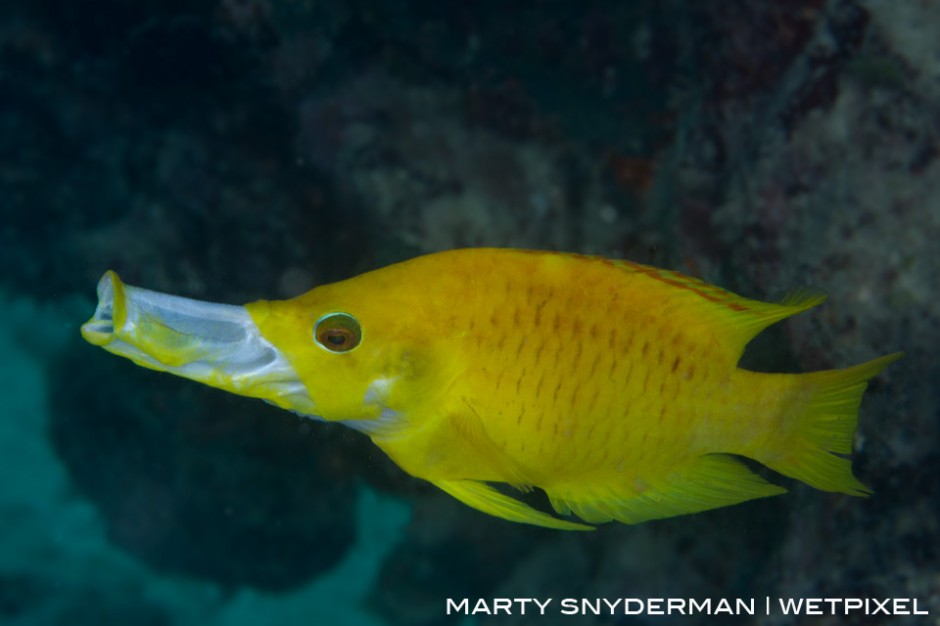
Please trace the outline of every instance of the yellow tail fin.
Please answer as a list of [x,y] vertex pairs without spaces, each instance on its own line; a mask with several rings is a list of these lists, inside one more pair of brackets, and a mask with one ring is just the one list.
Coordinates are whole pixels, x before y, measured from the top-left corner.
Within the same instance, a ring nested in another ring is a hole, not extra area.
[[877,375],[888,365],[901,357],[903,353],[894,353],[849,368],[816,372],[799,375],[804,382],[802,389],[809,397],[796,417],[792,436],[781,440],[779,447],[768,452],[767,457],[758,459],[772,469],[782,474],[802,481],[820,490],[838,492],[859,496],[869,495],[872,491],[854,477],[850,459],[843,456],[851,453],[861,400],[869,380]]

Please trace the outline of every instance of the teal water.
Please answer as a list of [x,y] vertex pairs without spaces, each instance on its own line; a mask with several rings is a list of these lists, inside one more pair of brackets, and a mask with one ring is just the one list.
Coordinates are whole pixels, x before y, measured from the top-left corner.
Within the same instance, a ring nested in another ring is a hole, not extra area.
[[[365,608],[362,602],[374,583],[380,566],[400,538],[411,514],[408,502],[364,487],[358,490],[354,518],[348,522],[357,526],[359,539],[329,573],[287,593],[267,594],[245,589],[226,591],[211,583],[172,576],[159,577],[108,541],[106,523],[91,504],[75,492],[49,441],[48,363],[77,330],[74,316],[91,304],[76,299],[59,310],[20,298],[4,298],[0,338],[0,374],[6,419],[0,420],[0,453],[6,467],[0,489],[0,516],[5,522],[0,542],[3,570],[0,608],[6,624],[69,623],[106,624],[135,623],[214,624],[225,626],[271,623],[288,625],[318,623],[379,626],[388,623]],[[37,326],[44,329],[40,345],[21,345]]]

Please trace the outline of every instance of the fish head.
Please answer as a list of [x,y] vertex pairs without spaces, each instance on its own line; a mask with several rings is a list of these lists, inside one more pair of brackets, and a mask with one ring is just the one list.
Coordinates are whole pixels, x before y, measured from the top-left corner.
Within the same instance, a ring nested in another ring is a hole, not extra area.
[[420,323],[424,313],[414,304],[418,294],[376,281],[368,274],[336,284],[321,286],[290,300],[254,302],[244,306],[206,302],[125,285],[114,272],[108,271],[98,283],[98,305],[93,317],[81,328],[85,340],[150,369],[171,373],[240,395],[258,398],[304,416],[343,423],[373,435],[390,428],[414,405],[430,401],[438,392],[447,369],[440,355],[447,354]]
[[403,416],[417,414],[417,408],[432,405],[453,377],[455,361],[446,327],[436,315],[433,301],[424,290],[398,278],[394,272],[376,271],[337,283],[321,286],[291,300],[253,302],[246,307],[262,336],[279,350],[304,384],[319,416],[375,435],[401,424]]

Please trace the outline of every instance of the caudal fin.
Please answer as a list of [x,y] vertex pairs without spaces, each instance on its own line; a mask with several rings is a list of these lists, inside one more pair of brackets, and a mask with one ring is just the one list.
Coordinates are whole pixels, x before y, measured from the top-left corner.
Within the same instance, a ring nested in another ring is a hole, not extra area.
[[802,481],[820,490],[863,496],[873,493],[853,475],[850,460],[845,455],[851,454],[861,400],[869,380],[877,375],[888,365],[901,357],[903,353],[894,353],[849,368],[816,372],[799,375],[803,383],[802,392],[808,395],[800,413],[794,416],[790,436],[781,438],[778,448],[761,461],[777,472]]

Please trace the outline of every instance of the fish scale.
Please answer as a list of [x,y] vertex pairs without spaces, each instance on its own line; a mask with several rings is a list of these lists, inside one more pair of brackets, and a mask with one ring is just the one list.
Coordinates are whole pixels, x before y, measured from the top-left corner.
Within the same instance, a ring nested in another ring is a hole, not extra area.
[[[554,300],[567,307],[568,319],[589,320],[593,328],[604,322],[589,317],[597,311],[597,302],[581,302],[579,306],[572,306],[571,298],[559,299],[552,289],[532,289],[530,294],[539,298],[532,306],[532,315],[523,315],[521,319],[532,320],[526,335],[539,338],[530,344],[525,354],[516,354],[519,358],[540,365],[536,370],[538,377],[533,399],[499,397],[499,402],[531,402],[539,409],[528,437],[518,437],[518,423],[513,434],[494,435],[494,440],[504,446],[505,453],[518,455],[518,461],[524,466],[536,466],[554,472],[575,462],[590,463],[594,466],[581,467],[581,472],[596,472],[598,460],[608,463],[610,470],[623,459],[598,443],[608,440],[620,443],[629,450],[631,424],[644,421],[628,410],[631,403],[639,409],[659,415],[658,426],[663,427],[664,405],[671,398],[663,397],[661,403],[645,404],[636,400],[645,397],[642,389],[637,391],[631,387],[633,365],[642,360],[628,353],[633,344],[633,332],[610,327],[607,344],[610,356],[611,378],[623,394],[608,393],[609,401],[606,413],[623,419],[605,419],[606,415],[587,411],[575,404],[574,390],[588,387],[598,396],[601,392],[596,381],[585,379],[572,384],[575,378],[564,373],[580,371],[579,355],[586,339],[579,331],[579,324],[573,324],[570,334],[560,334],[561,311],[548,304]],[[645,341],[643,347],[647,357],[657,355],[651,362],[652,367],[661,365],[662,350],[650,350],[650,341]],[[651,368],[636,368],[643,373],[645,383],[659,384],[660,379],[651,376]],[[503,433],[503,427],[483,417],[484,427],[495,433]],[[537,443],[527,456],[518,443],[533,438]],[[575,429],[560,426],[573,415],[578,415]],[[482,359],[485,355],[477,354],[471,359]],[[591,424],[599,424],[600,428],[588,429]],[[503,443],[515,439],[515,446]],[[500,328],[501,333],[514,330]],[[504,303],[492,303],[497,308]],[[501,357],[495,362],[506,362]]]
[[[707,510],[785,492],[732,457],[739,454],[819,489],[857,495],[870,493],[853,475],[849,458],[861,398],[869,380],[900,355],[892,354],[853,367],[802,374],[753,373],[736,367],[746,344],[766,326],[821,303],[820,295],[802,292],[776,305],[748,299],[679,273],[628,262],[574,254],[492,249],[467,249],[427,255],[312,290],[291,300],[254,302],[243,307],[204,303],[123,285],[112,271],[99,282],[99,306],[81,332],[88,341],[140,364],[272,403],[309,418],[342,423],[365,433],[405,471],[430,482],[473,508],[508,520],[567,530],[582,530],[609,520],[631,523]],[[576,516],[588,524],[534,509],[511,495],[511,488],[544,490],[556,514]]]

